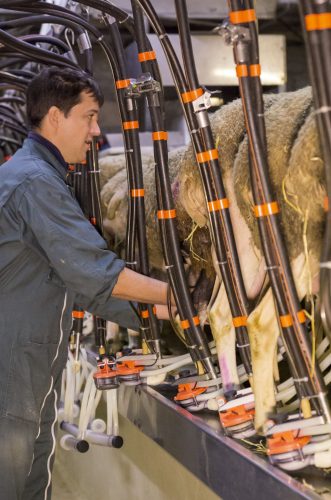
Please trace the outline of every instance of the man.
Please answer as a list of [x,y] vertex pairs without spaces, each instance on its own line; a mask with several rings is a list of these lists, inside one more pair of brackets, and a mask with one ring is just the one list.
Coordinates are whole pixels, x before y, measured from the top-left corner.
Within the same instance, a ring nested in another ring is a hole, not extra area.
[[58,396],[57,389],[67,355],[67,345],[71,324],[71,314],[74,302],[93,313],[128,327],[137,328],[138,324],[125,299],[151,303],[166,304],[167,285],[124,268],[124,262],[107,249],[105,242],[84,216],[67,183],[67,163],[79,163],[84,160],[92,138],[99,135],[98,114],[103,99],[98,86],[93,79],[76,70],[52,68],[42,71],[30,84],[27,93],[27,116],[32,130],[21,149],[0,168],[0,295],[0,484],[1,498],[8,500],[45,500],[50,498],[51,472],[55,446],[54,431]]

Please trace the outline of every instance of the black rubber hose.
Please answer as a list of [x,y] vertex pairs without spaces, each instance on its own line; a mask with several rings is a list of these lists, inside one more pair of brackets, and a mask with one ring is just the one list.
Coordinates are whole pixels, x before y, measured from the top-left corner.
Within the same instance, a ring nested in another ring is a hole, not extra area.
[[0,128],[8,129],[11,130],[17,134],[22,135],[20,136],[26,137],[27,133],[27,130],[24,128],[14,124],[7,120],[4,120],[0,112]]
[[21,122],[19,118],[17,117],[16,112],[13,108],[5,103],[1,103],[0,101],[0,113],[8,119],[12,121],[13,123],[18,125],[24,127]]
[[[0,71],[0,82],[10,85],[12,85],[12,88],[15,88],[20,90],[24,92],[29,82],[30,81],[25,78],[21,77],[17,77],[9,73],[4,71]],[[1,39],[1,32],[0,34],[0,41]]]
[[57,54],[38,48],[26,42],[18,40],[17,38],[0,29],[0,42],[14,50],[22,53],[35,60],[49,64],[50,57],[52,60],[52,64],[57,64],[61,66],[76,67],[76,66],[73,62],[66,58]]

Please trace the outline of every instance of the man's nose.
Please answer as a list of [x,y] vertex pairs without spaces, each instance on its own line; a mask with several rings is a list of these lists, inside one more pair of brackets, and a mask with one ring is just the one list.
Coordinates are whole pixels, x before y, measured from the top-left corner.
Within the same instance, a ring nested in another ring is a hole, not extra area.
[[92,124],[91,128],[91,132],[92,136],[99,136],[101,133],[101,131],[97,121],[94,121]]

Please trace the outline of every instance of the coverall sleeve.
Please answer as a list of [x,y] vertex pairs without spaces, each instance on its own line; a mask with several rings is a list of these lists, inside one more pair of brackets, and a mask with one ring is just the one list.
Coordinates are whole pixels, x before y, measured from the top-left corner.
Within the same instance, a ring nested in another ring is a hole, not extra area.
[[76,297],[77,304],[87,311],[109,321],[116,323],[125,328],[130,328],[134,330],[139,330],[140,322],[137,316],[130,305],[128,301],[111,297],[107,303],[102,305],[95,304],[95,301],[91,302],[82,295],[81,294]]
[[69,188],[61,178],[47,174],[41,173],[31,179],[20,196],[18,208],[21,225],[21,239],[31,238],[31,232],[51,265],[67,287],[78,294],[83,294],[85,301],[89,303],[89,311],[107,310],[112,305],[111,294],[120,273],[124,267],[124,261],[118,258],[115,253],[109,251],[104,240],[85,217],[78,203],[71,193]]

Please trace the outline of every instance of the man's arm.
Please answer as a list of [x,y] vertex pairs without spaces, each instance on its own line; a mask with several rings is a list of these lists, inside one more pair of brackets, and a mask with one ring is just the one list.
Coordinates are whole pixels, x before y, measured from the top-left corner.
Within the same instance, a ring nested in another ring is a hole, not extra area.
[[124,268],[119,274],[117,282],[114,287],[112,292],[112,296],[128,300],[134,300],[138,302],[153,304],[167,304],[168,284],[160,281],[140,274],[126,268]]
[[40,175],[32,180],[20,199],[19,211],[24,221],[31,229],[51,264],[67,287],[79,294],[83,294],[87,299],[101,306],[107,303],[111,296],[144,303],[152,303],[167,304],[167,284],[163,282],[144,276],[124,268],[124,262],[112,252],[108,250],[105,242],[84,216],[77,202],[71,195],[67,187],[62,180],[45,175]]

